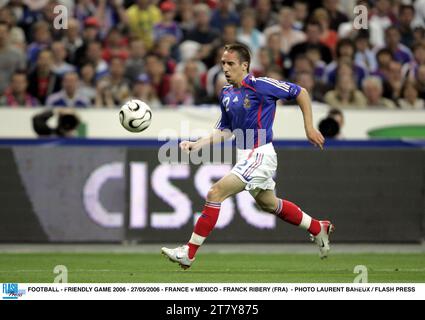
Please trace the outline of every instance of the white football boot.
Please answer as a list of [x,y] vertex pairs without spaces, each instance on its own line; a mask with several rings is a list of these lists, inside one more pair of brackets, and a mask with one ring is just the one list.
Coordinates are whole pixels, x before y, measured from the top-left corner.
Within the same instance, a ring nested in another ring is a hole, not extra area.
[[161,250],[162,254],[166,256],[171,261],[177,263],[185,270],[189,268],[192,264],[196,258],[190,259],[188,255],[189,251],[189,247],[188,245],[184,245],[179,247],[172,249],[164,247]]
[[320,221],[321,227],[321,231],[315,236],[314,236],[310,234],[310,239],[314,242],[319,246],[319,251],[320,251],[319,255],[321,259],[327,258],[330,250],[329,240],[329,236],[335,229],[334,225],[329,221]]

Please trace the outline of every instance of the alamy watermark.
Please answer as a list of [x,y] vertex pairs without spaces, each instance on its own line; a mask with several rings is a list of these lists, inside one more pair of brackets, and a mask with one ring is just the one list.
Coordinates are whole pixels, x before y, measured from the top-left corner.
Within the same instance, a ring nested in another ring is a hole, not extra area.
[[68,29],[68,25],[69,15],[67,7],[63,5],[58,5],[54,7],[54,9],[55,17],[53,23],[55,29],[59,30],[64,29]]
[[54,267],[53,272],[54,274],[58,274],[57,275],[54,279],[54,283],[68,283],[68,270],[66,266],[62,265],[58,265]]
[[166,142],[159,148],[158,155],[158,162],[167,164],[174,163],[192,164],[197,165],[201,164],[218,163],[230,164],[234,162],[233,156],[232,143],[239,149],[251,150],[266,143],[267,139],[267,129],[236,129],[232,131],[225,129],[221,131],[233,136],[229,141],[225,142],[224,138],[213,145],[207,145],[196,150],[192,150],[188,153],[184,152],[180,149],[179,141],[171,138],[179,136],[186,137],[181,140],[195,141],[200,137],[208,136],[211,132],[207,130],[189,130],[189,122],[183,121],[179,132],[168,129],[162,130],[158,136],[158,141]]
[[358,274],[355,278],[353,282],[354,283],[368,283],[368,270],[366,266],[362,265],[356,265],[354,268],[353,273]]
[[353,28],[357,30],[364,29],[368,29],[368,9],[366,6],[362,5],[358,5],[354,7],[354,14],[355,16],[353,22]]

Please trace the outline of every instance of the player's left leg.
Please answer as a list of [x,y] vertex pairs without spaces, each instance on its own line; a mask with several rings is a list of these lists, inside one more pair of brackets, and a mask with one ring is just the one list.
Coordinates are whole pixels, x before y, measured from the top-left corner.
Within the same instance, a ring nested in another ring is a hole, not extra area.
[[262,190],[254,197],[257,203],[264,211],[275,214],[281,219],[293,225],[295,225],[307,230],[312,236],[314,241],[319,245],[320,253],[320,258],[326,258],[330,249],[329,244],[329,234],[334,230],[334,226],[328,221],[320,221],[313,218],[304,212],[296,205],[289,201],[280,199],[276,197],[273,190]]
[[245,189],[246,184],[235,175],[233,173],[229,173],[213,185],[210,189],[207,195],[206,202],[203,209],[202,214],[195,225],[191,238],[187,244],[173,249],[162,247],[162,253],[168,257],[171,261],[179,263],[182,268],[186,269],[190,267],[194,260],[195,255],[198,249],[209,235],[213,229],[218,219],[221,203],[227,198]]

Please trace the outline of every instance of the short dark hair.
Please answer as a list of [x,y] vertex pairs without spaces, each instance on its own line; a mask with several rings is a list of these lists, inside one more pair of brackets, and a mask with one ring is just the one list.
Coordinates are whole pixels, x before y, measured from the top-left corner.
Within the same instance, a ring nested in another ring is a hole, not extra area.
[[10,29],[11,29],[9,24],[8,22],[4,20],[0,20],[0,26],[6,26],[7,30],[10,31]]
[[309,25],[310,26],[314,26],[318,27],[322,32],[322,29],[323,31],[322,26],[317,20],[313,19],[309,19],[306,24],[305,23],[304,30],[302,31],[306,32]]
[[334,138],[339,134],[340,130],[339,124],[338,124],[336,120],[330,117],[328,117],[320,121],[320,122],[318,127],[321,134],[326,138]]
[[343,114],[341,110],[336,108],[332,108],[330,111],[329,109],[328,116],[332,117],[338,115],[343,116]]
[[353,42],[350,38],[343,38],[339,40],[338,41],[336,45],[336,54],[337,58],[340,58],[341,56],[341,48],[345,46],[347,46],[351,47],[353,51],[353,55],[352,58],[354,58],[354,55],[356,51],[356,48]]
[[413,15],[415,13],[415,9],[413,5],[404,4],[400,5],[399,10],[400,15],[403,11],[407,11],[408,10],[412,11]]
[[248,72],[250,68],[251,58],[251,56],[249,48],[245,45],[240,43],[234,43],[232,44],[225,45],[224,50],[227,51],[234,51],[238,53],[239,59],[241,63],[246,62],[248,63]]

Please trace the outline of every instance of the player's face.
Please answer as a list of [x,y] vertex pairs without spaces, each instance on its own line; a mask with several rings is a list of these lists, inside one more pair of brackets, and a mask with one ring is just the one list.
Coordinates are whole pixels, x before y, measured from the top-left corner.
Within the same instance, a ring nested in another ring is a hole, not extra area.
[[241,63],[239,59],[238,53],[233,51],[225,51],[221,59],[221,63],[224,74],[228,83],[230,84],[239,86],[247,72],[247,62]]

